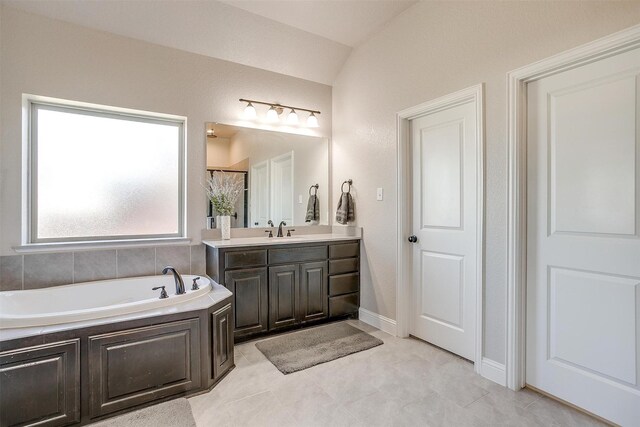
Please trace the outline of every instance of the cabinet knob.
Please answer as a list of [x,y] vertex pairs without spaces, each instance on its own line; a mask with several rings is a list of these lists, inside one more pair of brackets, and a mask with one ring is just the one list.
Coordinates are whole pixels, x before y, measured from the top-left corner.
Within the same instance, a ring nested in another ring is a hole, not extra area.
[[418,240],[417,236],[413,235],[411,235],[410,237],[409,235],[408,241],[412,243],[416,243]]

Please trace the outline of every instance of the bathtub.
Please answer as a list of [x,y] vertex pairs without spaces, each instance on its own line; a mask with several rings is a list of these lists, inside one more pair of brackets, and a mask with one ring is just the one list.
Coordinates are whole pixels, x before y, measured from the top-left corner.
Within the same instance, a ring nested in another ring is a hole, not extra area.
[[[0,292],[0,329],[53,325],[83,320],[101,318],[137,312],[172,305],[207,296],[212,291],[212,284],[208,278],[201,277],[197,280],[200,290],[191,291],[193,279],[198,276],[182,275],[187,294],[175,295],[175,284],[173,276],[165,275],[88,282],[33,290],[10,291]],[[160,290],[153,291],[151,287],[164,286],[170,298],[159,299]]]

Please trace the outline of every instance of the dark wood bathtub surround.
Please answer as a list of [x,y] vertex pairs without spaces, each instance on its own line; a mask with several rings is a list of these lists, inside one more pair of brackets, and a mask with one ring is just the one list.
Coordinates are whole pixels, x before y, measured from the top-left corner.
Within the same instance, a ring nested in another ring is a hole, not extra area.
[[304,243],[242,247],[206,247],[207,275],[233,292],[235,320],[234,339],[239,342],[275,332],[306,326],[343,317],[357,317],[360,298],[360,279],[359,275],[360,255],[360,240],[345,241]]
[[35,423],[42,426],[81,425],[174,398],[203,392],[215,386],[234,366],[233,341],[233,320],[231,298],[227,298],[202,309],[50,333],[0,342],[0,426],[29,425]]
[[205,275],[205,249],[203,244],[197,245],[170,245],[150,247],[98,250],[88,250],[72,252],[59,252],[4,256],[0,256],[0,291],[35,289],[90,281],[156,275],[167,265],[173,265],[180,274],[188,274]]

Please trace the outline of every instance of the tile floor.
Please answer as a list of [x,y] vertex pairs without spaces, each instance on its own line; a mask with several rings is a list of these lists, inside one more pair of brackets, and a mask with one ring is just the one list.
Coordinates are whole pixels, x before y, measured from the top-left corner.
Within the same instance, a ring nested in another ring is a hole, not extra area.
[[456,356],[418,340],[397,338],[357,321],[349,320],[352,324],[383,340],[384,345],[288,375],[281,374],[255,346],[255,341],[235,346],[236,368],[210,392],[189,399],[198,426],[332,426],[580,426],[604,425],[590,417],[529,390],[514,392],[474,374],[472,364]]

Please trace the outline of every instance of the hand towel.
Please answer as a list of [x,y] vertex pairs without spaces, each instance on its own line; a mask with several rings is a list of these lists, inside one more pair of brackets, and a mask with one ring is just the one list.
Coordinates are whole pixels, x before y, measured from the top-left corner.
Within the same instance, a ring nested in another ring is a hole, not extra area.
[[320,220],[319,205],[319,200],[317,195],[310,195],[308,202],[306,214],[305,222],[318,221]]
[[354,209],[354,202],[352,197],[349,192],[343,192],[340,198],[337,209],[336,216],[336,221],[340,224],[346,225],[347,223],[355,220]]

